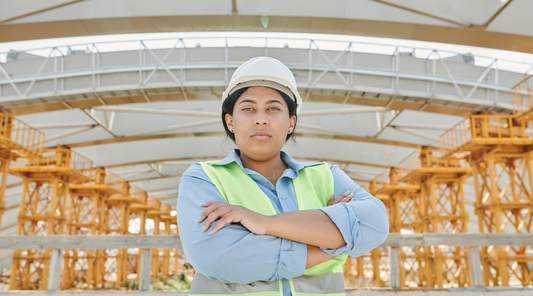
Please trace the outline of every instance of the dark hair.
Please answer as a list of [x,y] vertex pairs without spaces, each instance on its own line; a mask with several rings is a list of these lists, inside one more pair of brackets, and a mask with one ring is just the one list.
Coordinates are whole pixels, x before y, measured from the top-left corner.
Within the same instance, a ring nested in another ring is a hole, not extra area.
[[[225,116],[227,114],[233,115],[234,108],[235,104],[238,99],[249,87],[248,87],[237,90],[226,98],[223,103],[222,108],[222,121],[226,134],[234,143],[236,142],[234,133],[230,132],[228,128],[226,123]],[[296,120],[297,118],[296,112],[297,106],[295,100],[290,98],[289,96],[279,90],[275,90],[283,97],[288,107],[289,111],[289,117],[296,116]],[[293,131],[289,134],[287,134],[286,141],[290,139],[293,135],[296,127],[296,121]]]

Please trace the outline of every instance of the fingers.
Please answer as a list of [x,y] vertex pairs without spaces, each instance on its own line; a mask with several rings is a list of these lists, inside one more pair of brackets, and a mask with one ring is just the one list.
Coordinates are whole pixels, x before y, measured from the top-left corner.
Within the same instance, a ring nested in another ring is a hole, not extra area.
[[204,232],[208,230],[213,222],[220,218],[224,217],[227,213],[231,212],[231,207],[222,207],[209,214],[208,216],[205,220],[204,225],[202,228],[203,233]]
[[209,235],[213,235],[223,227],[228,224],[232,223],[233,222],[238,222],[239,220],[240,219],[236,219],[234,212],[233,212],[229,211],[231,212],[226,213],[215,225],[209,234]]
[[205,220],[209,215],[217,210],[222,207],[226,207],[230,205],[222,202],[213,201],[209,201],[211,202],[207,202],[200,205],[203,207],[207,207],[197,220],[196,222],[200,223],[201,222]]
[[352,193],[344,197],[341,201],[342,202],[347,203],[353,200],[354,194],[355,193]]
[[346,191],[346,192],[342,194],[333,200],[331,204],[336,204],[342,202],[347,202],[354,196],[353,192],[351,195],[349,191]]

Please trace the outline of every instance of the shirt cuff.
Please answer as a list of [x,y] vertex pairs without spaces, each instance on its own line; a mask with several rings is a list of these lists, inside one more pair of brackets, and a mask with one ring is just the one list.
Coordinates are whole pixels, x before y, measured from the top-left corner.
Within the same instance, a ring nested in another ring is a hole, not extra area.
[[332,249],[320,247],[321,250],[332,256],[341,255],[351,251],[361,240],[360,220],[358,219],[348,203],[339,203],[331,206],[320,208],[319,209],[327,215],[335,224],[341,233],[346,244],[346,245],[336,249]]
[[292,278],[300,276],[304,274],[307,260],[307,245],[305,244],[286,239],[281,239],[281,244],[279,261],[278,266],[278,280],[286,279],[291,280]]

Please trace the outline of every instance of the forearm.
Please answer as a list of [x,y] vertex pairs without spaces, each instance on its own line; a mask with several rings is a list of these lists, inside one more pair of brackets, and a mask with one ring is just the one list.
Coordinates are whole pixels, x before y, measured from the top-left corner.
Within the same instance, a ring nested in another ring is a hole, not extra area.
[[335,249],[344,246],[345,242],[341,233],[333,221],[323,212],[319,210],[307,210],[303,211],[297,211],[278,214],[270,217],[268,222],[267,235],[288,239],[298,242],[320,247]]
[[307,254],[306,269],[313,267],[317,265],[333,258],[337,256],[333,256],[329,255],[323,251],[318,247],[317,246],[307,245]]

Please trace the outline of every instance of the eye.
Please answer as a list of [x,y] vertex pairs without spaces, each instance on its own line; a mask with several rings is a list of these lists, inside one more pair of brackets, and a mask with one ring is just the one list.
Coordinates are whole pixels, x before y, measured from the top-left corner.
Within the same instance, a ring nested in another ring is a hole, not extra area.
[[269,110],[277,111],[281,110],[277,107],[271,106],[273,107],[269,107]]
[[250,107],[245,107],[241,110],[244,111],[251,111],[254,110]]

